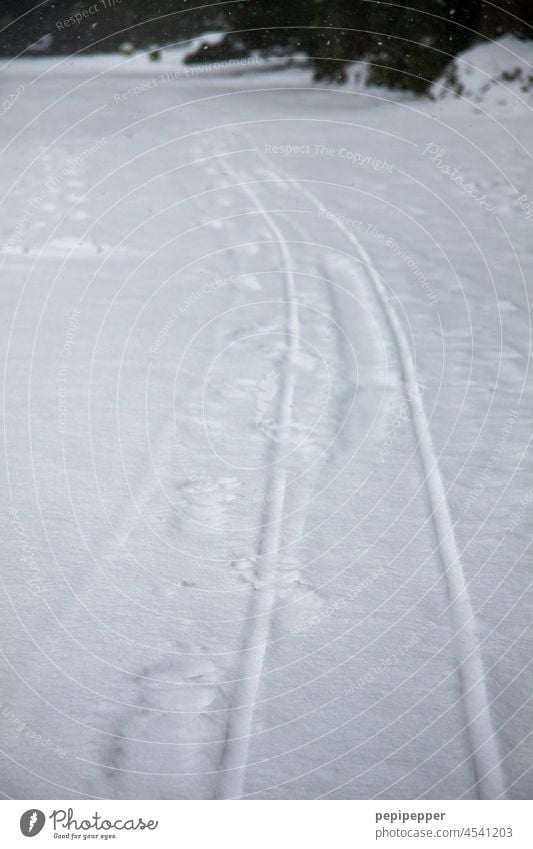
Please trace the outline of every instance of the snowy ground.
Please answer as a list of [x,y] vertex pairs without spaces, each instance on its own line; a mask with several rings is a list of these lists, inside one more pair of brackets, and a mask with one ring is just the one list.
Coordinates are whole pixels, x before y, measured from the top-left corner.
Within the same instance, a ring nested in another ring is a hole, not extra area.
[[533,246],[532,103],[512,84],[488,105],[449,97],[436,101],[392,97],[384,91],[313,87],[306,69],[184,69],[178,52],[155,66],[142,57],[15,60],[4,71],[2,196],[9,214],[1,224],[1,341],[3,363],[2,628],[0,683],[1,793],[14,798],[531,798],[532,787],[529,508],[533,500],[529,300]]

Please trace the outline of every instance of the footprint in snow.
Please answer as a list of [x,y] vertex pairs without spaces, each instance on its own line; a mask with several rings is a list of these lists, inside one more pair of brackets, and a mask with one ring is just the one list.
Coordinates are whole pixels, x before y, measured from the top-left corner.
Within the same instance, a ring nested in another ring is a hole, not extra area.
[[291,627],[294,622],[316,614],[323,606],[323,601],[318,592],[302,579],[302,564],[295,556],[285,554],[280,556],[279,561],[271,575],[261,575],[261,571],[256,560],[252,557],[246,557],[233,561],[231,565],[238,573],[239,580],[258,591],[275,583],[277,600],[275,607],[277,620],[285,626]]
[[194,712],[203,711],[211,705],[217,696],[218,690],[217,684],[219,679],[215,665],[210,659],[199,656],[194,656],[166,660],[148,669],[143,675],[140,682],[141,697],[140,702],[143,708],[157,711],[180,712]]
[[516,312],[518,308],[515,304],[508,300],[504,299],[498,302],[498,307],[499,311],[503,313],[507,313]]
[[208,714],[221,691],[221,675],[209,657],[188,654],[162,660],[143,668],[134,688],[134,704],[128,708],[120,707],[113,724],[113,733],[103,760],[110,768],[109,777],[113,790],[110,794],[122,798],[136,798],[140,795],[147,798],[188,798],[191,783],[190,776],[210,769],[212,756],[208,740],[216,738],[216,718]]
[[253,291],[263,291],[263,287],[255,275],[247,275],[239,280],[240,286]]
[[257,384],[257,394],[255,424],[258,429],[262,430],[266,427],[269,427],[275,420],[277,403],[276,403],[280,387],[281,377],[279,367],[273,366]]
[[241,378],[233,381],[227,381],[220,385],[220,395],[223,399],[227,398],[236,399],[242,398],[250,395],[254,390],[256,386],[256,381],[252,379]]
[[237,491],[242,484],[237,478],[227,477],[216,479],[206,477],[198,480],[186,481],[178,486],[180,497],[179,502],[176,506],[180,522],[191,520],[205,529],[217,532],[221,532],[228,523],[228,509],[231,503],[238,499]]
[[293,359],[294,365],[298,368],[304,371],[311,371],[316,368],[317,357],[305,351],[305,350],[300,349],[294,354]]

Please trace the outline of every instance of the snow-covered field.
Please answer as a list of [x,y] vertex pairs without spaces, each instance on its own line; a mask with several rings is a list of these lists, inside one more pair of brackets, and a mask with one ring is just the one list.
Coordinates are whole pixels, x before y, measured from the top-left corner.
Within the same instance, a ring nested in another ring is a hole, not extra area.
[[0,682],[1,793],[14,798],[531,798],[531,560],[528,551],[533,494],[530,307],[533,251],[532,99],[512,81],[497,81],[498,96],[423,100],[377,90],[312,86],[307,69],[183,67],[179,50],[153,65],[144,56],[17,60],[4,67],[2,116],[1,345],[3,366],[2,627]]

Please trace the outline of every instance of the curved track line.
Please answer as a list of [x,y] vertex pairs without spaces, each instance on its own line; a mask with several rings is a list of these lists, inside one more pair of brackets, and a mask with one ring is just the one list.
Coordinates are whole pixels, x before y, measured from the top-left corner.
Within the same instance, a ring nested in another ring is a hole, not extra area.
[[251,188],[225,163],[225,170],[241,188],[264,218],[278,241],[284,267],[284,283],[287,312],[286,319],[288,341],[283,370],[277,414],[278,438],[270,446],[271,470],[267,488],[269,496],[266,501],[258,547],[256,568],[260,586],[252,591],[246,628],[241,649],[240,678],[229,714],[221,765],[215,794],[217,799],[238,799],[243,795],[252,723],[270,631],[272,615],[276,592],[275,579],[281,542],[287,481],[285,467],[282,463],[292,426],[292,410],[295,386],[295,358],[300,346],[300,325],[296,295],[295,277],[291,268],[291,257],[287,243],[279,227]]
[[[384,315],[397,351],[403,383],[411,412],[414,431],[427,489],[431,517],[448,593],[458,652],[458,670],[477,789],[480,799],[506,798],[499,754],[491,720],[483,666],[475,624],[475,615],[468,593],[468,588],[461,561],[445,490],[424,407],[419,393],[415,366],[408,341],[385,286],[366,249],[341,220],[331,219],[335,225],[355,248]],[[311,201],[320,212],[327,213],[327,209],[316,195],[272,164],[262,152],[256,149],[259,156],[285,180]]]

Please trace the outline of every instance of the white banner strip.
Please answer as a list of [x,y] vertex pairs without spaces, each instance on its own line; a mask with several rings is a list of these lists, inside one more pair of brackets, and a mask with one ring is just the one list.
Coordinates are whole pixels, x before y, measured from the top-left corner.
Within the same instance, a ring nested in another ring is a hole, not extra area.
[[139,846],[150,847],[183,846],[192,849],[211,849],[227,846],[236,849],[357,849],[371,846],[445,849],[450,846],[525,849],[533,848],[532,803],[528,801],[432,801],[424,802],[396,801],[247,801],[235,802],[134,800],[130,801],[10,801],[0,803],[0,845],[8,847],[28,846],[28,839],[35,837],[35,847],[59,846],[68,841],[84,845]]

